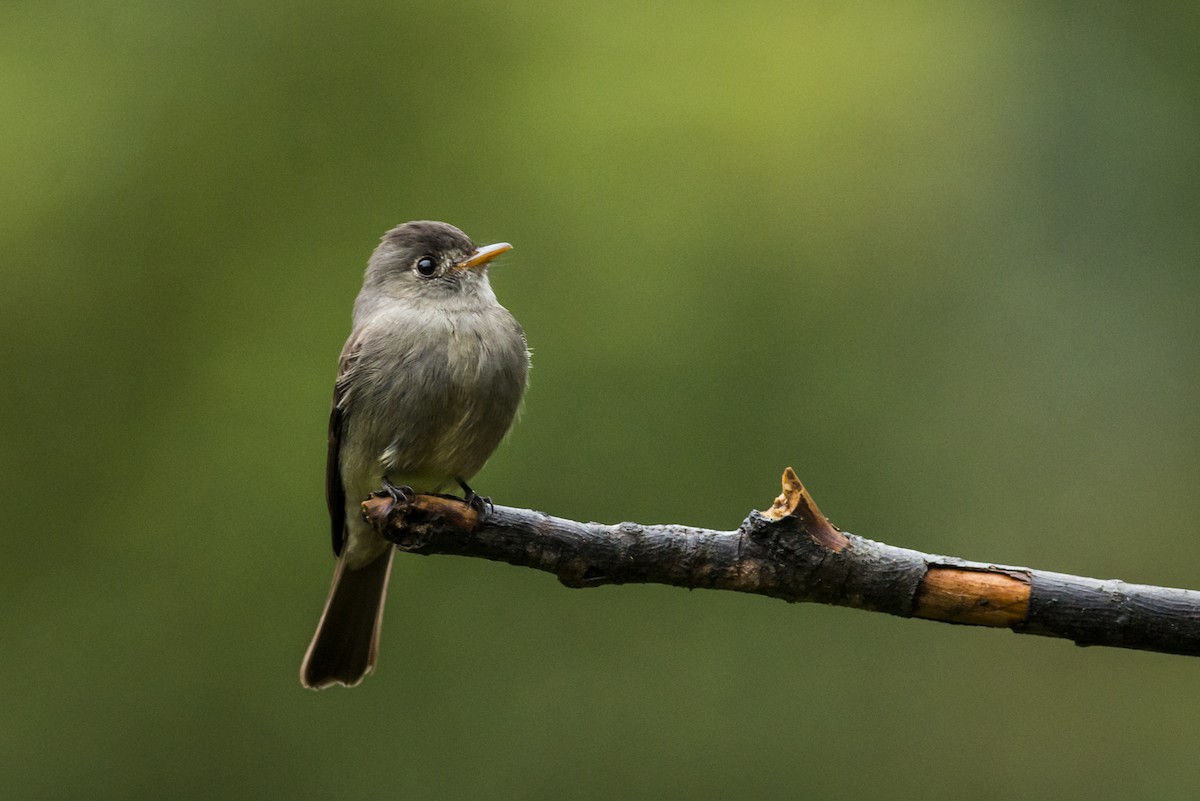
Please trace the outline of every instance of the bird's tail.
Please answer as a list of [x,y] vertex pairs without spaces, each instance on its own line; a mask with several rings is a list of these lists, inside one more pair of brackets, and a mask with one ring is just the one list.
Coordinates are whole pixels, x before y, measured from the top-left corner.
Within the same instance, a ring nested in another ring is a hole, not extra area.
[[301,664],[300,677],[302,685],[311,689],[320,689],[338,684],[349,687],[358,684],[374,667],[377,657],[383,610],[394,548],[389,547],[372,562],[358,569],[349,569],[346,564],[348,549],[344,550],[338,562],[325,608],[312,641]]

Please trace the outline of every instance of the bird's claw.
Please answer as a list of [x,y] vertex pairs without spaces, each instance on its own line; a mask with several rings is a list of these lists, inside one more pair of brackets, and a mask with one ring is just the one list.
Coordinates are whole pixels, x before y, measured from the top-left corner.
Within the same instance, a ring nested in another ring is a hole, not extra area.
[[495,507],[490,497],[477,495],[474,491],[469,491],[463,500],[470,508],[476,512],[480,521],[484,519],[494,512]]
[[382,482],[383,492],[378,494],[389,496],[394,504],[401,505],[407,505],[411,504],[416,494],[412,487],[408,486],[396,486],[385,476]]
[[480,496],[462,479],[458,477],[457,481],[464,493],[463,501],[472,509],[476,512],[480,521],[481,521],[494,512],[494,505],[490,497]]

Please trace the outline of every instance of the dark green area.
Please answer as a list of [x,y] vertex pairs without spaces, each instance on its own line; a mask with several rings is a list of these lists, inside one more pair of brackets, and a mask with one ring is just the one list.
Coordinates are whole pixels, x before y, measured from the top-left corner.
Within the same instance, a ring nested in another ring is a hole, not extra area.
[[1194,4],[672,3],[403,4],[46,2],[0,8],[0,341],[4,555],[0,576],[0,782],[11,799],[422,798],[1197,798],[1200,662],[731,595],[640,586],[568,592],[540,573],[449,557],[397,559],[378,672],[354,691],[302,692],[295,675],[332,574],[322,494],[325,424],[334,368],[366,257],[382,231],[408,218],[447,219],[483,242],[507,239],[517,247],[492,273],[498,295],[527,327],[536,363],[523,420],[475,484],[498,501],[577,518],[731,526],[773,498],[782,467],[793,464],[827,514],[848,531],[912,548],[1148,583],[1200,588],[1200,16]]

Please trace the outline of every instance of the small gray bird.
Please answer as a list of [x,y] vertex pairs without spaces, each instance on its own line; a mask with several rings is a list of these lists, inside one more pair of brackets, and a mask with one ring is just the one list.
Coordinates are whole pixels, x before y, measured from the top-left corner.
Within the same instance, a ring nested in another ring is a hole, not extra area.
[[418,221],[403,224],[386,233],[368,262],[363,285],[354,305],[353,330],[341,353],[330,419],[326,491],[337,565],[322,617],[301,666],[301,683],[310,689],[357,685],[376,663],[384,602],[394,548],[362,519],[360,503],[386,482],[420,492],[437,492],[457,482],[471,501],[477,497],[465,483],[480,470],[510,427],[525,390],[530,357],[522,327],[497,300],[488,281],[488,264],[512,247],[505,242],[477,248],[460,229],[442,222]]

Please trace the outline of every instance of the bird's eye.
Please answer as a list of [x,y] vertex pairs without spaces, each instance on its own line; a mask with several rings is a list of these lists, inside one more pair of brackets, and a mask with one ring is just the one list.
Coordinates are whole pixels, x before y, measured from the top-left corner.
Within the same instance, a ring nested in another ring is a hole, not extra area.
[[416,263],[416,270],[423,276],[431,276],[437,271],[437,262],[432,256],[422,256]]

